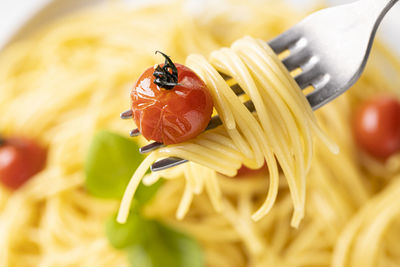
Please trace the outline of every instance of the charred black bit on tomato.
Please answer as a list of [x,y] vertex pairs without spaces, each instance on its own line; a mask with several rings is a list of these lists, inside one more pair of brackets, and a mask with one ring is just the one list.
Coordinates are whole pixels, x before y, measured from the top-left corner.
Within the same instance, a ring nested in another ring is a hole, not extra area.
[[153,82],[160,87],[169,90],[173,89],[177,84],[178,86],[178,71],[175,65],[170,58],[170,57],[159,51],[154,52],[159,53],[164,56],[165,60],[164,66],[162,68],[159,64],[156,68],[153,74],[155,78]]

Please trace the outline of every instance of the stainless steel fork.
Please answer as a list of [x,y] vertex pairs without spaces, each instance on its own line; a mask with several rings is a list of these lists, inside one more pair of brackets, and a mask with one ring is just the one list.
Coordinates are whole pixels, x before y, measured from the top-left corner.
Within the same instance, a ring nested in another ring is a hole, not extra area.
[[[360,0],[356,2],[326,9],[313,13],[302,21],[268,43],[277,55],[289,49],[289,56],[283,59],[283,63],[289,71],[299,68],[303,71],[295,79],[301,89],[311,86],[315,89],[306,96],[313,110],[315,110],[331,101],[349,89],[360,77],[366,65],[377,29],[384,16],[399,0]],[[170,168],[188,161],[184,159],[171,157],[157,161],[151,167],[152,172]],[[147,153],[162,146],[161,143],[154,142],[141,148],[140,153]],[[206,130],[214,128],[221,124],[219,117],[215,115]],[[237,95],[244,94],[237,84],[231,87]],[[125,119],[133,117],[130,110],[121,114],[121,118]],[[244,103],[251,112],[255,110],[251,101]],[[131,131],[131,136],[141,135],[137,128]],[[231,78],[222,74],[226,80]]]

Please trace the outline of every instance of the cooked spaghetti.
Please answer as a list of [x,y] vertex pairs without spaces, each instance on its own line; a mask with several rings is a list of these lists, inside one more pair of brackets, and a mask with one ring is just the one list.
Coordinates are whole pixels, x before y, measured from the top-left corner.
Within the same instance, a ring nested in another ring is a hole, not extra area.
[[[311,165],[313,144],[312,139],[312,129],[336,153],[338,149],[330,143],[318,127],[310,106],[301,90],[280,61],[277,55],[263,42],[248,37],[237,41],[233,44],[231,49],[225,48],[212,53],[210,64],[203,56],[191,55],[186,61],[186,65],[192,68],[205,82],[212,94],[216,109],[222,120],[225,131],[219,130],[203,134],[191,142],[161,148],[144,160],[137,170],[128,186],[121,205],[118,221],[123,223],[127,218],[134,192],[148,168],[158,157],[181,157],[228,176],[235,176],[237,171],[243,164],[253,169],[258,169],[262,167],[265,161],[268,167],[270,180],[267,199],[261,207],[252,217],[256,220],[260,220],[272,208],[278,193],[279,181],[278,162],[286,178],[292,197],[294,205],[294,214],[291,225],[297,227],[304,215],[306,180],[306,175]],[[254,104],[258,120],[256,119],[235,94],[217,70],[233,78],[241,87]],[[214,186],[208,192],[214,200],[215,210],[222,210],[222,205],[215,173],[210,173],[206,176],[192,175],[193,180],[205,179]],[[190,203],[191,193],[194,188],[187,187],[180,205],[185,211]],[[203,183],[197,180],[194,184]]]
[[[262,115],[268,113],[272,124],[287,113],[276,114],[276,109],[300,109],[308,112],[302,95],[272,98],[269,94],[296,93],[295,87],[285,87],[283,92],[267,91],[256,116],[231,108],[239,99],[233,96],[227,100],[230,90],[216,71],[227,72],[246,90],[246,95],[254,100],[253,94],[260,93],[258,88],[270,87],[260,81],[265,75],[265,83],[270,82],[270,75],[284,76],[286,82],[291,80],[282,69],[276,73],[258,64],[278,64],[276,57],[263,62],[259,51],[266,57],[275,57],[264,44],[252,39],[241,39],[229,49],[217,50],[229,46],[244,35],[267,41],[300,20],[300,15],[276,1],[248,1],[244,4],[226,1],[203,12],[194,6],[196,14],[190,14],[192,6],[180,2],[134,9],[118,6],[111,6],[82,12],[58,21],[31,37],[10,46],[0,56],[0,130],[6,134],[20,133],[37,138],[49,146],[47,167],[16,192],[10,192],[0,186],[0,266],[129,266],[124,253],[111,247],[104,234],[104,221],[118,208],[119,202],[94,198],[84,190],[83,162],[92,136],[99,129],[110,129],[126,135],[133,124],[118,119],[133,82],[146,67],[157,63],[156,50],[165,51],[179,63],[189,56],[187,62],[209,85],[216,82],[224,97],[217,108],[224,119],[224,126],[201,135],[188,144],[206,150],[211,143],[213,156],[219,146],[225,155],[217,160],[229,157],[229,167],[195,157],[191,158],[192,162],[162,173],[167,180],[146,209],[146,215],[160,219],[188,233],[199,241],[205,252],[207,266],[398,266],[400,262],[400,204],[396,198],[400,192],[400,155],[394,155],[383,163],[358,152],[351,133],[351,115],[355,106],[365,99],[382,92],[389,93],[400,99],[400,62],[380,44],[375,47],[367,69],[361,80],[349,92],[316,112],[318,124],[341,149],[336,156],[317,138],[311,160],[311,133],[321,136],[311,113],[307,113],[307,120],[298,121],[304,114],[285,115],[285,128],[292,119],[291,131],[279,128],[271,132],[265,131]],[[269,171],[249,178],[230,178],[242,162],[252,168],[260,167],[267,155]],[[263,134],[286,133],[276,139],[255,136],[259,132]],[[159,175],[146,175],[143,181],[148,184],[155,182]],[[246,125],[259,128],[248,135],[243,132]],[[176,147],[167,155],[183,153],[184,149]],[[304,217],[297,229],[289,226],[300,221],[304,206]],[[274,170],[274,160],[282,169],[282,174]],[[277,149],[291,149],[290,153],[276,153]],[[146,161],[157,157],[157,152]],[[297,101],[289,105],[284,101]],[[231,136],[239,133],[237,140]],[[285,102],[278,106],[275,101]]]

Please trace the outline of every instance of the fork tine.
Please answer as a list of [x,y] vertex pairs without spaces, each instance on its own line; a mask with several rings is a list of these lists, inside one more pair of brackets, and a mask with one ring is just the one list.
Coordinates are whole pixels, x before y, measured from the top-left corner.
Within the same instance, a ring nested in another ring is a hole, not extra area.
[[144,146],[139,149],[140,153],[144,154],[152,151],[161,147],[166,146],[162,143],[157,142],[153,142],[149,144],[145,146]]
[[231,86],[231,88],[236,95],[239,96],[244,94],[244,92],[242,88],[241,88],[239,84],[234,84],[236,85]]
[[133,111],[132,110],[128,110],[126,111],[121,113],[120,116],[121,119],[128,119],[132,118],[133,114]]
[[303,72],[307,72],[316,66],[319,62],[319,58],[316,56],[311,56],[310,58],[305,61],[305,62],[300,65],[300,69],[301,68]]
[[325,104],[329,102],[333,99],[338,95],[340,94],[340,90],[339,93],[331,95],[327,95],[327,90],[325,90],[321,89],[323,90],[318,90],[314,91],[306,96],[313,110],[315,110],[319,108]]
[[268,42],[269,46],[273,49],[276,54],[279,54],[288,49],[300,39],[299,33],[295,31],[289,30],[288,30],[275,38]]
[[322,76],[324,74],[316,70],[312,69],[305,72],[303,72],[295,77],[296,82],[299,86],[302,90],[303,89],[313,84],[313,82]]
[[232,79],[232,77],[228,75],[221,72],[218,72],[224,80],[228,80]]
[[141,134],[139,130],[140,129],[135,128],[137,129],[133,129],[130,133],[130,136],[133,137],[139,136]]
[[326,86],[331,80],[331,76],[328,74],[326,74],[322,75],[314,80],[312,84],[315,89],[315,91],[319,90]]
[[336,88],[338,89],[334,91],[330,90],[324,90],[327,85],[331,82],[331,78],[329,74],[324,74],[326,75],[322,75],[312,83],[315,90],[307,95],[307,99],[311,106],[314,111],[329,102],[336,97],[341,94],[341,88]]
[[299,52],[301,53],[296,53],[285,58],[282,62],[289,71],[292,71],[302,66],[305,61],[306,63],[309,58],[309,56],[307,53],[303,53]]
[[154,163],[151,165],[150,170],[153,172],[155,172],[167,169],[187,162],[189,161],[184,159],[173,157],[169,157],[171,158],[166,158],[158,161]]

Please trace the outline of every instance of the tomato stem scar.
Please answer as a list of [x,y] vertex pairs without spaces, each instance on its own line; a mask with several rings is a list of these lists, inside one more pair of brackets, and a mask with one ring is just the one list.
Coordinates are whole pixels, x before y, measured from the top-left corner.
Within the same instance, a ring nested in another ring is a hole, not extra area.
[[154,52],[159,53],[164,56],[165,60],[164,66],[157,65],[153,74],[155,78],[153,82],[160,87],[169,90],[173,89],[177,84],[178,86],[178,71],[175,65],[170,58],[170,57],[163,53],[159,51]]

